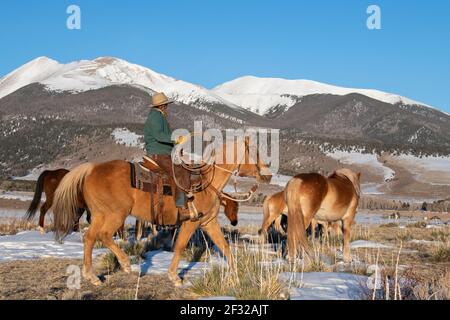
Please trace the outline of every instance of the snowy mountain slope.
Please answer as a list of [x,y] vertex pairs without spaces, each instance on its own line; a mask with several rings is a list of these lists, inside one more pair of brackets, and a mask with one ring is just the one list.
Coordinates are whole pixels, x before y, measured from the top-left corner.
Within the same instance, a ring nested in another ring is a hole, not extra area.
[[340,87],[308,80],[290,80],[278,78],[261,78],[250,76],[245,76],[225,83],[214,88],[212,91],[218,95],[242,107],[264,115],[273,107],[280,106],[292,107],[296,102],[295,97],[301,97],[309,95],[320,94],[346,95],[352,93],[358,93],[386,103],[393,104],[400,103],[410,105],[426,105],[401,96],[376,90],[366,89],[357,89]]
[[29,62],[22,66],[0,79],[0,98],[1,98],[31,83],[38,82],[46,79],[56,72],[61,69],[62,65],[55,61],[51,59],[44,57],[40,57],[36,59]]
[[50,91],[59,91],[80,92],[102,88],[113,85],[122,84],[132,85],[157,91],[163,91],[171,98],[182,103],[202,108],[207,105],[221,104],[241,111],[245,109],[264,116],[275,107],[284,106],[286,111],[300,101],[301,97],[318,94],[346,95],[352,93],[358,93],[377,100],[391,104],[417,105],[426,106],[426,105],[401,96],[376,90],[345,88],[308,80],[290,80],[278,78],[261,78],[250,76],[241,77],[218,86],[212,90],[158,73],[145,67],[112,57],[100,57],[92,61],[84,60],[63,64],[46,57],[40,57],[31,61],[0,79],[0,98],[5,96],[27,85],[37,82],[44,84]]
[[50,91],[62,91],[81,92],[118,84],[125,84],[148,88],[152,90],[165,92],[169,97],[181,103],[201,106],[205,104],[224,104],[230,107],[239,108],[203,87],[169,77],[149,69],[120,59],[109,57],[101,57],[91,61],[85,60],[62,64],[48,58],[42,57],[30,62],[9,74],[0,84],[0,98],[5,96],[14,91],[29,84],[37,82],[44,84]]

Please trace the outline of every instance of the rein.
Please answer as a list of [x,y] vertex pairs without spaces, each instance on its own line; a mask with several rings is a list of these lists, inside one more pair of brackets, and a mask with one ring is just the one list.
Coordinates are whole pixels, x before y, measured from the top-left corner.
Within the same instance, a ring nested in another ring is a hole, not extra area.
[[[213,180],[215,175],[215,170],[218,169],[224,171],[233,175],[234,179],[234,186],[235,190],[237,189],[236,185],[237,185],[236,177],[239,172],[243,158],[239,163],[238,168],[233,171],[222,167],[216,164],[214,160],[211,164],[206,161],[202,161],[201,165],[193,166],[184,162],[182,156],[178,155],[180,160],[180,165],[186,170],[196,175],[200,175],[201,183],[198,185],[191,186],[189,189],[182,186],[177,179],[175,173],[175,165],[172,160],[172,171],[174,180],[177,186],[183,191],[191,194],[196,193],[203,191],[208,188],[211,188],[217,195],[219,199],[225,198],[232,201],[239,202],[246,202],[250,200],[257,189],[257,185],[255,185],[247,192],[242,194],[246,197],[244,199],[236,198],[222,191],[220,191],[211,184]],[[213,171],[210,179],[205,182],[203,180],[203,176],[211,171]],[[245,143],[246,152],[250,150],[250,147]],[[245,152],[243,157],[245,158]]]

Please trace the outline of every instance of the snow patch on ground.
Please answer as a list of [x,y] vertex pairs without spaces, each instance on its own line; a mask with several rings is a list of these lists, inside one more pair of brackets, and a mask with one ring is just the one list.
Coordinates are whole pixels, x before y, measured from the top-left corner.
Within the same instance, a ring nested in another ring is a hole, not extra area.
[[409,241],[409,243],[415,244],[426,245],[433,245],[437,246],[442,245],[442,242],[437,241],[421,240],[414,239]]
[[374,248],[387,249],[391,249],[394,247],[371,241],[363,240],[358,240],[350,243],[350,248],[354,249],[361,248]]
[[416,171],[420,171],[424,170],[429,171],[438,171],[443,172],[450,173],[450,156],[443,157],[431,156],[425,156],[421,158],[416,156],[404,154],[396,157],[397,158],[402,161],[417,167]]
[[18,177],[14,177],[11,179],[15,180],[30,181],[37,181],[40,174],[34,170],[33,169],[30,173],[24,176]]
[[341,151],[335,150],[332,152],[327,152],[325,153],[327,156],[339,161],[342,163],[347,164],[364,165],[372,167],[375,171],[383,176],[385,181],[392,179],[395,175],[395,171],[385,166],[378,161],[377,155],[372,154],[368,153],[362,153],[358,151]]
[[280,275],[280,279],[284,280],[289,284],[291,284],[290,295],[290,300],[358,300],[365,299],[369,290],[367,287],[368,276],[364,276],[347,273],[311,272],[313,273],[295,273],[285,272]]
[[433,185],[450,185],[450,156],[441,157],[433,156],[422,157],[422,158],[408,154],[404,154],[397,156],[393,157],[395,162],[397,161],[407,168],[409,171],[419,178],[416,179],[426,181]]
[[144,143],[140,141],[143,141],[143,136],[137,134],[131,131],[126,128],[117,128],[113,130],[112,135],[114,140],[117,144],[124,145],[128,147],[131,147],[144,148]]
[[[14,192],[4,191],[0,193],[0,199],[14,200],[25,201],[32,201],[33,197],[33,194],[31,193],[22,192],[16,191]],[[42,195],[42,201],[45,201],[45,195]]]
[[288,176],[279,174],[274,174],[272,177],[271,184],[276,185],[278,185],[282,187],[285,187],[289,181],[293,178],[292,176]]
[[[169,267],[173,257],[174,253],[160,250],[155,251],[150,251],[145,254],[145,258],[140,265],[136,264],[132,264],[132,271],[140,273],[141,275],[148,274],[167,274]],[[208,271],[212,264],[217,263],[224,263],[224,260],[216,256],[212,256],[209,262],[188,262],[183,259],[180,261],[178,269],[181,275],[199,275],[203,274]]]
[[[47,233],[42,235],[37,231],[26,231],[13,235],[0,237],[0,261],[25,260],[29,259],[50,258],[82,258],[83,254],[83,248],[82,235],[79,233],[73,233],[66,238],[63,244],[55,243],[54,233]],[[95,256],[107,252],[107,249],[94,249],[93,254]]]
[[382,195],[385,194],[378,189],[382,186],[382,184],[370,183],[366,183],[368,184],[363,184],[361,185],[362,193],[366,195]]

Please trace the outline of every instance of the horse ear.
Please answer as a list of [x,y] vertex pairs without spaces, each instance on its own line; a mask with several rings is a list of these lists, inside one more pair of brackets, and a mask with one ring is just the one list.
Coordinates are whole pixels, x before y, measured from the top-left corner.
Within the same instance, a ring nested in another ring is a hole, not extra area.
[[359,180],[361,176],[361,172],[358,172],[357,174],[358,178]]

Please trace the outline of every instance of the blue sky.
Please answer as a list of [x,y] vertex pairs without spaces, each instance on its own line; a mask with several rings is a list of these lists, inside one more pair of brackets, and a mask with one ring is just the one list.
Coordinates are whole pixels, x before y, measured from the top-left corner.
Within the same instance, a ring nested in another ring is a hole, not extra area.
[[[45,55],[62,62],[106,56],[116,56],[177,78],[210,87],[243,75],[314,80],[344,86],[378,89],[400,94],[450,112],[450,1],[434,0],[425,1],[385,0],[317,0],[313,1],[225,0],[136,1],[76,0],[43,1],[1,0],[0,5],[0,77],[37,56]],[[382,11],[382,30],[369,31],[366,26],[366,10],[369,4],[379,5]],[[82,30],[71,30],[66,29],[66,8],[71,4],[80,5],[82,15]]]

